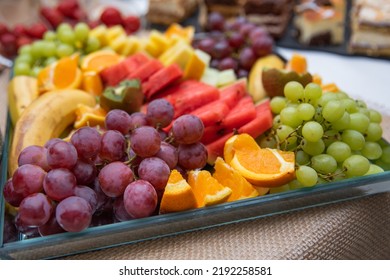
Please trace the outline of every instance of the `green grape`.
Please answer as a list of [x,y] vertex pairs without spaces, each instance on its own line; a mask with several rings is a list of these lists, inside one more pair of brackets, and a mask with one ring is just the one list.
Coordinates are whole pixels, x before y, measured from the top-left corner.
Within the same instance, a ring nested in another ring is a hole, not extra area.
[[330,122],[334,122],[338,120],[344,115],[345,109],[343,106],[343,104],[338,100],[330,100],[324,105],[322,111],[322,115],[324,118],[326,120]]
[[385,140],[382,138],[377,141],[379,145],[383,148],[382,149],[390,145],[389,144],[386,140]]
[[22,54],[21,54],[17,56],[15,60],[15,64],[20,63],[18,62],[23,62],[28,64],[31,65],[32,65],[33,59],[31,55],[26,53]]
[[81,22],[75,25],[74,31],[76,40],[80,41],[81,42],[85,42],[88,38],[88,37],[90,30],[89,26],[85,23]]
[[99,50],[100,46],[100,42],[97,38],[89,36],[87,42],[87,44],[85,50],[88,54],[89,53]]
[[377,143],[376,142],[366,141],[364,146],[362,150],[361,149],[361,154],[367,158],[367,159],[372,160],[379,159],[382,155],[382,150],[381,146]]
[[326,146],[327,148],[331,144],[336,141],[340,141],[341,139],[341,135],[338,131],[334,130],[328,130],[324,132],[323,139]]
[[342,162],[352,154],[351,149],[349,145],[343,142],[339,141],[335,141],[329,145],[326,151],[327,154],[333,157],[336,161],[341,163]]
[[368,172],[370,165],[370,163],[368,159],[361,155],[352,155],[346,159],[343,163],[342,165],[345,170],[346,175],[349,177],[362,176]]
[[331,155],[327,154],[318,154],[320,155],[313,156],[311,159],[311,167],[319,173],[324,174],[329,174],[335,172],[337,168],[337,163],[335,159]]
[[315,119],[313,120],[319,123],[323,123],[324,121],[324,119],[322,115],[322,107],[316,107],[315,109],[316,111],[313,119]]
[[56,55],[57,49],[56,44],[54,42],[48,41],[44,41],[44,49],[42,51],[43,56],[46,57],[51,57]]
[[364,133],[367,129],[369,125],[370,121],[368,117],[365,115],[359,112],[355,113],[350,114],[350,122],[349,129],[355,130],[359,132]]
[[306,165],[310,163],[310,157],[307,153],[302,150],[298,150],[295,154],[295,160],[298,165]]
[[365,132],[365,137],[367,141],[379,141],[382,137],[382,135],[383,131],[381,126],[379,123],[371,122],[370,122],[366,131]]
[[370,118],[370,114],[369,109],[365,108],[360,108],[359,106],[358,111],[358,112],[368,117],[369,118]]
[[339,131],[340,131],[344,130],[348,128],[350,124],[350,114],[346,111],[345,111],[342,117],[339,119],[331,123],[332,129]]
[[332,93],[336,95],[339,100],[342,100],[348,98],[350,97],[344,92],[340,92],[342,91],[334,93]]
[[369,109],[369,117],[371,122],[377,123],[381,123],[382,119],[382,115],[377,111],[373,109]]
[[306,123],[305,123],[302,128],[302,136],[307,140],[311,142],[315,142],[319,141],[322,137],[324,132],[322,125],[314,121],[310,121]]
[[31,55],[36,59],[41,58],[43,55],[44,50],[45,46],[44,41],[42,40],[38,40],[34,42],[31,47]]
[[31,68],[30,67],[29,63],[23,62],[17,62],[19,63],[15,63],[13,71],[15,76],[22,75],[30,75]]
[[355,130],[347,130],[343,131],[341,138],[343,142],[344,142],[350,146],[351,150],[357,151],[360,150],[364,147],[365,139],[363,135],[359,132]]
[[73,30],[65,30],[63,31],[58,33],[58,38],[61,42],[66,44],[74,46],[73,45],[75,44],[76,38],[75,34]]
[[338,100],[337,96],[333,93],[324,93],[318,100],[317,104],[322,107],[324,107],[329,101],[333,101]]
[[308,166],[299,166],[297,170],[296,171],[296,177],[298,182],[303,186],[307,187],[311,187],[317,184],[318,179],[318,175],[316,171],[312,168]]
[[56,32],[49,30],[45,32],[43,38],[46,41],[55,41],[57,39],[57,35]]
[[62,32],[66,30],[72,30],[72,26],[68,23],[61,23],[57,28],[57,34]]
[[307,84],[304,90],[304,97],[306,101],[306,102],[310,103],[315,102],[322,96],[322,90],[320,86],[314,83],[311,83]]
[[367,104],[362,100],[356,100],[356,103],[357,107],[363,108],[367,108]]
[[277,96],[273,98],[272,99],[270,102],[271,109],[273,114],[279,114],[283,108],[284,109],[286,106],[287,102],[285,97]]
[[18,55],[25,54],[31,55],[31,47],[32,49],[31,45],[25,45],[21,46],[18,50],[18,54],[20,54]]
[[367,176],[365,175],[371,175],[380,173],[384,172],[384,169],[381,167],[375,164],[370,164],[369,170],[368,170],[366,174],[363,175]]
[[280,117],[281,123],[293,127],[291,128],[295,128],[299,126],[302,122],[298,115],[298,111],[297,108],[293,107],[285,107],[280,113]]
[[340,168],[337,168],[332,174],[328,175],[326,179],[332,181],[339,181],[345,179],[346,175],[344,172],[344,170]]
[[302,146],[302,150],[308,154],[312,156],[318,155],[323,153],[325,149],[325,145],[322,139],[320,139],[320,140],[316,142],[312,142],[305,140],[301,141]]
[[315,113],[315,109],[314,106],[308,103],[302,103],[297,106],[298,114],[298,115],[300,119],[306,121],[310,120],[314,117]]
[[291,81],[287,83],[284,88],[284,94],[287,99],[295,103],[299,101],[297,100],[303,100],[304,94],[304,89],[302,85],[298,82],[294,81]]
[[275,138],[276,137],[268,136],[270,135],[265,135],[263,134],[257,141],[261,148],[276,148],[277,146],[277,142]]
[[47,66],[52,64],[56,62],[57,61],[57,57],[53,57],[55,56],[46,58],[45,62],[44,60],[44,65]]
[[388,164],[390,164],[390,146],[386,146],[382,148],[382,154],[380,159],[385,163]]
[[376,160],[375,163],[377,165],[382,168],[382,169],[386,171],[390,170],[390,163],[383,162],[380,158],[379,160]]
[[38,66],[35,66],[31,71],[31,76],[36,77],[37,77],[39,73],[43,68]]
[[279,187],[275,187],[271,188],[270,189],[269,193],[271,194],[285,192],[290,190],[289,185],[287,184],[285,184]]
[[281,124],[281,120],[280,115],[276,115],[273,119],[273,127],[274,129],[278,128]]
[[356,103],[353,99],[349,98],[344,98],[346,99],[342,99],[341,102],[343,105],[345,109],[348,113],[353,113],[358,112],[357,104]]
[[69,56],[74,53],[74,49],[71,45],[65,44],[60,44],[57,48],[57,53],[56,51],[57,57],[61,58],[64,57]]
[[304,187],[302,183],[296,179],[293,180],[288,183],[290,191],[291,190],[302,189],[300,188]]
[[287,140],[287,144],[292,144],[296,143],[297,139],[296,136],[293,136],[294,129],[291,127],[287,125],[281,125],[277,128],[276,133],[281,143],[282,142],[286,140]]

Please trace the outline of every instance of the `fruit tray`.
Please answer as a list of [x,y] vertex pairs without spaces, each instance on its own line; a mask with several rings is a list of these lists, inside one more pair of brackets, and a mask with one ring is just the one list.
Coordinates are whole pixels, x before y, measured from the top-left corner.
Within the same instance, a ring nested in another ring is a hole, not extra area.
[[[307,188],[252,198],[181,212],[161,215],[89,228],[79,233],[62,233],[44,237],[37,237],[25,240],[21,234],[18,241],[7,243],[3,243],[4,219],[0,218],[0,259],[51,259],[73,254],[132,243],[172,235],[259,218],[347,200],[359,198],[379,193],[390,191],[390,171],[383,173],[318,185],[312,188]],[[8,119],[6,136],[4,142],[1,162],[0,193],[7,178],[7,166],[8,154],[7,150],[12,132],[12,128]],[[0,204],[0,214],[3,218],[5,214],[5,201],[1,195]]]

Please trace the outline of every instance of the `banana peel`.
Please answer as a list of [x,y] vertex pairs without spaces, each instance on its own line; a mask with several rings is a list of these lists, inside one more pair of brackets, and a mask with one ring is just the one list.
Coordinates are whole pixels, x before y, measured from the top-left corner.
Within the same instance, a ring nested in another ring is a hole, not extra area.
[[75,89],[69,89],[65,90],[56,90],[48,92],[38,98],[27,107],[21,115],[15,126],[13,138],[9,155],[8,169],[10,177],[18,167],[18,158],[21,151],[26,147],[32,145],[39,145],[43,146],[49,139],[59,137],[64,130],[75,122],[76,118],[76,110],[79,104],[83,104],[92,107],[96,105],[95,98],[90,94],[84,91]]
[[285,67],[285,63],[279,56],[272,54],[265,56],[260,58],[256,61],[249,74],[248,84],[248,88],[249,92],[253,99],[255,103],[267,97],[267,93],[263,86],[262,79],[262,73],[264,68],[271,68],[282,69]]
[[22,113],[34,100],[38,98],[39,94],[38,87],[38,82],[36,78],[28,76],[14,76],[8,86],[8,96],[9,110],[11,118],[12,124],[15,126]]

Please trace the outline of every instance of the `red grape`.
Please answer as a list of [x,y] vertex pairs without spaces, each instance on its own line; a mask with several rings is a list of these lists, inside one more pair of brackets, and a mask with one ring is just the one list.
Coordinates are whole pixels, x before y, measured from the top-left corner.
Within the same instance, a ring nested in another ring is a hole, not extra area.
[[55,213],[55,209],[48,221],[45,224],[38,227],[39,234],[42,236],[46,236],[65,232],[65,230],[58,224]]
[[256,60],[256,56],[251,47],[245,47],[241,52],[239,55],[239,65],[244,69],[248,71],[250,70]]
[[243,69],[238,69],[237,73],[237,77],[240,78],[248,77],[249,73],[247,70]]
[[105,119],[105,126],[107,130],[116,130],[120,132],[124,135],[128,133],[130,128],[131,118],[129,114],[125,111],[123,110],[116,109],[109,111]]
[[4,186],[3,192],[4,198],[9,204],[15,207],[19,207],[19,206],[21,202],[24,198],[25,197],[23,194],[17,193],[14,189],[12,181],[12,178],[8,180]]
[[176,148],[170,144],[165,142],[161,142],[160,150],[158,152],[155,156],[165,161],[171,170],[174,169],[177,164],[178,160],[178,153]]
[[245,23],[243,24],[242,24],[239,30],[239,31],[243,37],[247,37],[251,32],[252,31],[254,30],[256,26],[252,23]]
[[44,148],[48,149],[50,146],[58,142],[63,141],[62,139],[58,138],[53,138],[49,140],[45,143]]
[[261,57],[270,54],[272,51],[273,45],[273,41],[272,37],[268,36],[263,36],[254,40],[252,44],[252,48],[257,57]]
[[149,124],[157,128],[163,128],[167,126],[172,122],[174,115],[174,109],[171,103],[169,102],[165,99],[159,98],[161,99],[156,99],[152,101],[148,104],[146,115]]
[[139,30],[141,25],[140,18],[136,16],[130,15],[123,18],[123,25],[128,34],[131,34],[138,31]]
[[27,33],[26,26],[22,24],[16,24],[13,28],[13,34],[18,37],[25,36],[29,35]]
[[121,160],[124,155],[125,155],[126,147],[126,140],[124,136],[118,131],[112,130],[108,130],[102,135],[101,140],[101,148],[100,153],[99,155],[101,159],[111,162],[119,160]]
[[13,34],[9,33],[5,33],[0,36],[0,45],[2,45],[2,49],[5,55],[9,57],[11,57],[17,54],[17,37]]
[[101,147],[101,134],[95,129],[87,126],[77,129],[72,135],[70,140],[76,149],[79,157],[85,159],[90,159],[94,157],[99,154]]
[[174,138],[175,142],[182,144],[191,144],[200,141],[203,135],[204,130],[204,126],[202,120],[198,117],[194,115],[189,114],[185,114],[176,119],[173,123],[171,132]]
[[96,213],[108,212],[108,210],[110,210],[112,203],[112,198],[107,196],[102,190],[98,178],[95,178],[95,179],[92,190],[93,189],[97,195],[97,200]]
[[12,182],[15,192],[21,194],[25,197],[28,195],[42,191],[42,189],[46,173],[41,167],[34,165],[30,164],[26,164],[17,168],[14,173],[12,177]]
[[146,126],[148,125],[148,121],[146,116],[147,115],[141,112],[135,112],[130,115],[130,131],[131,131],[137,128],[142,126]]
[[122,195],[124,191],[128,184],[129,184],[134,180],[134,176],[132,170],[126,165],[122,162],[117,161],[110,163],[103,167],[98,176],[99,182],[101,189],[107,196],[112,197],[117,197]]
[[255,40],[264,36],[269,36],[268,33],[268,31],[262,26],[257,26],[249,33],[249,37],[252,43]]
[[74,190],[76,186],[77,181],[75,176],[68,169],[62,168],[54,169],[48,172],[45,178],[43,185],[46,194],[52,199],[56,201],[60,201],[70,196],[74,195]]
[[202,144],[202,143],[199,142],[192,144],[183,144],[179,145],[178,150],[178,164],[184,168],[188,170],[198,169],[203,168],[206,164],[208,155],[206,147]]
[[64,168],[71,169],[76,165],[78,156],[76,148],[70,143],[63,141],[58,141],[58,142],[51,145],[49,147],[47,150],[47,161],[48,165],[52,168]]
[[218,69],[220,70],[233,69],[233,70],[237,69],[238,65],[238,63],[234,58],[230,57],[226,57],[220,61]]
[[237,32],[234,32],[230,34],[228,38],[228,42],[231,47],[235,49],[239,49],[240,48],[244,45],[245,41],[245,39],[243,35],[241,33]]
[[213,50],[215,43],[216,43],[214,39],[210,38],[207,38],[203,39],[199,42],[198,47],[201,50],[209,54],[211,54]]
[[124,205],[123,196],[121,196],[116,198],[113,204],[113,211],[115,218],[119,221],[124,221],[131,220],[132,218],[127,212]]
[[89,185],[94,182],[95,177],[96,179],[97,172],[95,164],[93,162],[79,159],[76,164],[72,171],[76,178],[77,182],[77,184],[82,185]]
[[7,25],[3,24],[5,23],[0,23],[0,36],[6,33],[9,33],[9,29],[8,29]]
[[137,180],[128,185],[124,193],[123,199],[125,208],[129,215],[133,218],[141,218],[150,216],[155,211],[158,201],[156,192],[153,186],[148,182],[144,180]]
[[113,7],[106,7],[103,11],[100,17],[101,22],[108,26],[121,25],[122,25],[123,21],[122,16],[120,12],[117,8]]
[[211,54],[213,58],[215,58],[219,59],[227,57],[231,55],[232,51],[231,47],[230,47],[228,42],[225,40],[220,40],[214,45],[213,50]]
[[33,24],[26,30],[28,35],[33,38],[38,39],[42,39],[45,32],[48,30],[46,26],[42,23],[38,22]]
[[156,190],[163,190],[167,184],[170,174],[170,169],[168,165],[161,159],[157,157],[151,157],[142,160],[139,166],[138,171],[139,178],[143,180],[147,181],[153,185]]
[[221,13],[215,12],[213,12],[208,15],[206,26],[207,25],[207,30],[212,30],[223,31],[224,29],[225,24],[225,20]]
[[141,157],[150,157],[154,155],[159,151],[161,142],[160,136],[158,132],[155,128],[148,126],[142,126],[144,127],[139,127],[132,131],[130,138],[131,147],[136,154]]
[[77,0],[65,0],[67,1],[62,0],[57,6],[58,11],[60,12],[65,16],[72,18],[73,16],[74,10],[78,9],[79,8],[79,4]]
[[96,192],[92,189],[86,186],[79,185],[75,188],[74,192],[75,196],[77,196],[83,198],[90,204],[92,211],[93,214],[96,210],[98,202],[98,198]]
[[20,204],[18,213],[20,221],[25,225],[28,226],[38,227],[46,223],[49,219],[53,211],[53,207],[51,202],[45,194],[41,193],[35,193],[30,195],[23,199],[23,200]]
[[35,145],[31,145],[23,149],[18,158],[18,165],[21,166],[27,164],[31,164],[36,165],[40,167],[46,171],[50,170],[50,168],[47,162],[47,156],[46,158],[47,149],[43,147]]
[[92,210],[90,204],[83,198],[75,196],[71,196],[63,200],[57,205],[56,212],[56,217],[57,221],[61,227],[65,230],[69,232],[79,232],[85,229],[90,225],[92,217]]
[[6,212],[4,216],[4,223],[3,240],[3,244],[11,242],[19,240],[18,239],[18,233],[17,229],[13,220],[13,216],[10,214]]
[[40,14],[44,17],[53,28],[57,28],[64,20],[63,14],[53,7],[42,7],[40,10]]

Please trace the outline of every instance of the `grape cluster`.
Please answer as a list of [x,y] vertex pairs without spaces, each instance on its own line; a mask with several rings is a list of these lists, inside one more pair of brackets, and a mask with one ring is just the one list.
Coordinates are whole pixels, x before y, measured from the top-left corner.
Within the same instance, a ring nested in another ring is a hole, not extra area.
[[90,29],[86,23],[77,23],[74,28],[70,25],[66,23],[61,23],[55,32],[50,30],[45,32],[42,40],[38,40],[29,45],[25,45],[20,48],[18,52],[19,54],[16,58],[14,63],[14,75],[26,75],[37,76],[42,69],[44,67],[51,64],[61,58],[69,56],[76,52],[85,53],[89,53],[98,50],[100,47],[100,43],[98,39],[89,35]]
[[111,222],[147,217],[158,213],[158,205],[168,181],[172,169],[176,169],[184,173],[189,170],[204,168],[207,160],[207,151],[204,145],[199,142],[203,134],[204,128],[202,121],[194,115],[185,115],[173,120],[174,112],[173,106],[165,99],[157,99],[149,103],[146,113],[137,112],[130,115],[124,111],[116,109],[110,111],[106,117],[104,128],[83,127],[73,132],[68,142],[58,138],[49,140],[44,146],[29,146],[22,151],[18,159],[18,167],[4,187],[4,197],[9,204],[19,208],[14,222],[18,230],[26,234],[33,232],[44,235],[66,231],[71,232],[79,232],[90,226],[104,223],[100,218],[107,221],[107,216],[112,216]]
[[382,140],[381,115],[378,111],[371,109],[362,101],[353,99],[343,92],[323,92],[320,86],[314,83],[310,83],[305,87],[296,81],[287,83],[284,89],[284,96],[274,97],[271,101],[271,110],[275,114],[273,128],[259,139],[261,147],[270,147],[294,151],[296,156],[296,179],[287,186],[281,187],[291,189],[304,186],[313,186],[318,183],[326,181],[334,181],[347,178],[382,172],[385,165],[390,163],[389,146]]
[[209,54],[212,58],[211,63],[211,67],[221,70],[234,69],[238,77],[247,77],[250,70],[253,65],[258,58],[272,53],[274,43],[273,39],[265,28],[254,24],[247,21],[245,17],[238,17],[231,21],[226,21],[220,13],[214,12],[209,14],[206,27],[209,32],[203,34],[194,39],[193,46]]

